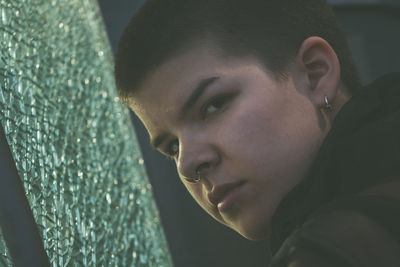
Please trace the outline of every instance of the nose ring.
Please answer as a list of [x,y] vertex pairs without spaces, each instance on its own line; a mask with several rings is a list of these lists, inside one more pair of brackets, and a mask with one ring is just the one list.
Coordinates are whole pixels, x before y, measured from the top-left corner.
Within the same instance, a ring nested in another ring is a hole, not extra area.
[[196,172],[197,177],[193,179],[193,181],[198,182],[201,180],[201,173],[200,169],[197,169]]

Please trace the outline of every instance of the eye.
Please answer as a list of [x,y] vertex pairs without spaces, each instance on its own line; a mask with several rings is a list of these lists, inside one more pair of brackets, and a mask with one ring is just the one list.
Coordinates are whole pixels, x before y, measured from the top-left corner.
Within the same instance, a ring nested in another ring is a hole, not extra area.
[[179,145],[178,140],[175,140],[170,143],[169,144],[167,150],[167,154],[171,157],[173,157],[178,154],[179,150]]
[[207,118],[206,117],[222,110],[230,99],[231,97],[231,95],[221,95],[214,98],[203,107],[201,113],[203,118]]

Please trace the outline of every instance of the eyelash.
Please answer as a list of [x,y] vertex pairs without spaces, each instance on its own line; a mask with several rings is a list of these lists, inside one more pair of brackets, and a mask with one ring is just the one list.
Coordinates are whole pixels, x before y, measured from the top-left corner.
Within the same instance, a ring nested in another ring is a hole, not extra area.
[[[232,98],[232,94],[222,94],[224,95],[219,95],[213,98],[208,102],[201,108],[201,115],[203,119],[207,118],[207,116],[212,115],[219,112],[224,108],[228,101]],[[213,112],[207,113],[207,108],[216,104],[218,105],[217,110]]]
[[[206,119],[208,115],[209,116],[219,112],[224,108],[227,103],[234,95],[232,94],[224,94],[214,97],[201,108],[201,115],[203,119]],[[177,143],[178,145],[178,149],[175,153],[173,152],[172,151],[172,146],[179,140],[175,140],[171,142],[170,142],[167,147],[167,157],[170,159],[174,159],[175,157],[179,152],[179,143]],[[207,108],[216,104],[220,106],[221,107],[218,107],[216,111],[209,114],[207,114]]]
[[[179,152],[179,144],[177,140],[173,140],[175,141],[170,142],[167,147],[167,157],[171,159],[173,159]],[[172,147],[176,142],[178,146],[178,148],[177,152],[173,153],[175,152],[172,152]]]

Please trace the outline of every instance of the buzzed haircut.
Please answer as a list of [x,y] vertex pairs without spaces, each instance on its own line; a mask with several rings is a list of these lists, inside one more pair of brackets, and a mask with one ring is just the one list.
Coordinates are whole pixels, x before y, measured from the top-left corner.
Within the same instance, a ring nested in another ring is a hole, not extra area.
[[208,36],[212,36],[217,45],[229,56],[255,56],[264,66],[267,70],[278,77],[285,77],[285,71],[290,62],[294,60],[298,50],[305,39],[312,36],[318,36],[328,41],[338,56],[341,68],[341,79],[350,92],[360,87],[360,79],[344,35],[330,6],[323,0],[148,0],[130,22],[126,28],[119,43],[115,61],[115,75],[118,92],[122,101],[126,102],[129,97],[151,71],[179,52],[186,46]]

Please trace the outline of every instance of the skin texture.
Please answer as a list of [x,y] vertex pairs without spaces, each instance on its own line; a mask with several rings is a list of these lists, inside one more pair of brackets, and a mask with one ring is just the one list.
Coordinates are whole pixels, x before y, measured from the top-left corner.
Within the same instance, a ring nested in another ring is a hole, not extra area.
[[[190,193],[203,209],[220,222],[235,230],[248,239],[258,240],[267,238],[271,219],[280,201],[306,174],[330,128],[331,123],[336,113],[349,97],[343,93],[344,89],[340,81],[340,67],[335,53],[326,41],[317,37],[312,37],[304,41],[294,62],[288,66],[286,79],[278,78],[271,74],[252,56],[237,58],[225,55],[211,39],[188,47],[165,61],[149,74],[141,85],[130,98],[129,105],[143,122],[152,140],[164,136],[157,146],[158,150],[174,159],[182,181]],[[222,185],[239,184],[228,205],[211,203],[209,195]],[[209,78],[213,79],[199,97],[182,113],[182,106],[202,81]],[[327,96],[334,108],[334,112],[326,112],[324,96]],[[201,181],[196,183],[191,178],[197,178],[196,170],[201,170]]]

